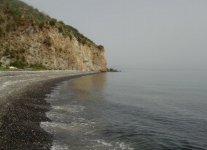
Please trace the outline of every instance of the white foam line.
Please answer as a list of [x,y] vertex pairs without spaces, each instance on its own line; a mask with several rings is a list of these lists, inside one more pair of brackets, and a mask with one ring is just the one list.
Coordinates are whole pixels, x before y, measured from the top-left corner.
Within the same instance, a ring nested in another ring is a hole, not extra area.
[[91,125],[87,123],[83,123],[73,122],[69,124],[57,122],[41,122],[41,128],[45,129],[45,130],[50,132],[50,131],[54,132],[58,130],[59,129],[65,130],[73,132],[81,132],[87,128],[87,126],[89,126]]
[[69,105],[65,106],[52,106],[53,109],[58,111],[62,111],[74,113],[83,112],[85,108],[84,106],[76,105]]
[[93,140],[98,144],[100,144],[95,146],[99,146],[103,147],[102,146],[110,148],[109,149],[113,148],[115,150],[119,149],[122,150],[134,150],[134,148],[132,148],[124,143],[125,142],[117,142],[115,143],[111,142],[113,143],[106,142],[106,141],[102,139],[97,139],[99,140]]
[[62,145],[56,144],[54,141],[53,143],[53,147],[52,145],[51,150],[69,150],[69,147],[66,145]]
[[97,143],[105,146],[111,147],[114,146],[110,143],[108,143],[103,140],[96,140]]

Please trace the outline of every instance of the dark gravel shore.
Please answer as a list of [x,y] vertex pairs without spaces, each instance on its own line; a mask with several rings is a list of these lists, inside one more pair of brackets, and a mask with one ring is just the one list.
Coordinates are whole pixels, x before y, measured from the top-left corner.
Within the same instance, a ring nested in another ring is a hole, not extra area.
[[30,84],[23,89],[21,89],[18,93],[11,95],[6,98],[11,102],[1,107],[0,115],[1,113],[0,122],[0,149],[4,150],[12,150],[16,149],[23,150],[38,150],[40,149],[47,150],[51,148],[53,139],[53,135],[49,134],[40,127],[40,122],[50,121],[46,116],[46,112],[50,110],[50,104],[45,101],[46,94],[49,94],[55,85],[62,81],[83,76],[89,74],[80,74],[82,75],[68,76],[62,77],[40,81]]

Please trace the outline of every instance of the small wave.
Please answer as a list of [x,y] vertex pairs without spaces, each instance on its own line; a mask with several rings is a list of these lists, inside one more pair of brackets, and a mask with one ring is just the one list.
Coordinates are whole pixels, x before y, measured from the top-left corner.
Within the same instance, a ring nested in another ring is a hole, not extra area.
[[[47,112],[46,115],[49,119],[55,122],[65,122],[71,121],[86,122],[87,120],[85,118],[79,117],[75,115],[72,114],[77,114],[84,111],[85,107],[84,106],[76,105],[67,105],[65,106],[52,106],[52,107],[51,111]],[[72,115],[68,115],[69,112]]]
[[49,119],[56,122],[60,122],[65,120],[66,116],[66,114],[62,114],[57,112],[51,111],[49,112],[47,112],[46,115]]
[[69,147],[65,144],[58,144],[54,142],[52,148],[51,146],[51,150],[69,150]]
[[107,141],[101,140],[96,140],[97,143],[102,145],[105,146],[111,147],[114,146],[110,143],[105,142]]
[[69,124],[57,122],[41,122],[41,126],[40,124],[41,128],[42,128],[46,131],[51,133],[55,133],[59,131],[60,130],[67,130],[68,133],[68,131],[73,132],[84,132],[88,131],[88,128],[92,126],[90,123],[85,123],[73,122]]
[[59,101],[58,94],[59,96],[59,92],[57,91],[53,91],[52,94],[47,94],[45,100],[49,102],[54,102]]
[[116,150],[134,150],[134,148],[132,148],[128,145],[123,142],[118,142],[112,143],[114,142],[109,143],[111,142],[106,142],[105,140],[99,139],[100,140],[95,140],[95,141],[98,145],[95,146],[97,147],[101,147],[99,148],[104,147],[106,148],[107,146],[107,148],[113,150],[111,149]]
[[84,111],[85,107],[80,105],[67,105],[65,106],[52,106],[52,109],[59,111],[73,113],[78,113]]
[[132,148],[124,143],[122,142],[116,142],[116,145],[119,146],[115,148],[120,148],[122,150],[134,150],[134,148]]

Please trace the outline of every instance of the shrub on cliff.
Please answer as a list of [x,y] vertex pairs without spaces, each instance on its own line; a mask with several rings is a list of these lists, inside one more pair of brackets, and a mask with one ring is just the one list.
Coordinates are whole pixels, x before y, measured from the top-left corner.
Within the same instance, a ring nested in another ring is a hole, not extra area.
[[97,46],[99,50],[104,50],[104,46],[100,45]]
[[60,33],[64,33],[64,30],[62,26],[60,26],[59,25],[58,30]]
[[12,66],[20,69],[24,69],[27,65],[26,63],[20,60],[16,60],[12,62],[11,61],[10,66]]
[[16,29],[16,24],[12,21],[6,24],[6,31],[8,32],[17,30]]
[[57,21],[56,19],[51,19],[50,21],[49,19],[49,23],[51,26],[55,26]]
[[44,40],[43,43],[47,46],[49,47],[52,46],[52,41],[51,37],[47,36]]
[[41,29],[43,29],[44,25],[44,22],[40,22],[42,23],[39,23],[38,27]]
[[5,22],[5,21],[4,17],[0,15],[0,25]]
[[38,64],[31,64],[27,67],[34,69],[35,70],[46,70],[47,69],[44,65],[40,64],[36,63]]
[[3,52],[3,56],[4,56],[8,57],[10,54],[11,53],[9,48],[8,47],[4,49]]
[[4,31],[2,27],[0,27],[0,37],[4,36]]

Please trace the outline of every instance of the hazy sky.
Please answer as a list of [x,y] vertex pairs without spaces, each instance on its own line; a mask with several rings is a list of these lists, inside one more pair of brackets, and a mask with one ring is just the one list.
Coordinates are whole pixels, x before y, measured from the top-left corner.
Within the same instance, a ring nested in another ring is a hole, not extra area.
[[122,67],[157,68],[207,68],[207,0],[23,0],[47,14],[75,27],[82,33],[97,43],[105,46],[107,59],[109,66]]

